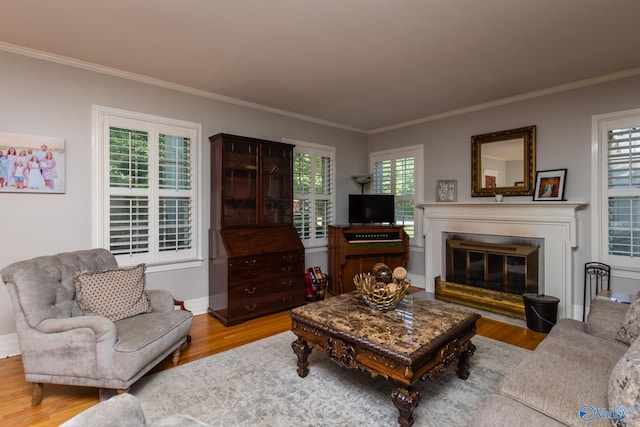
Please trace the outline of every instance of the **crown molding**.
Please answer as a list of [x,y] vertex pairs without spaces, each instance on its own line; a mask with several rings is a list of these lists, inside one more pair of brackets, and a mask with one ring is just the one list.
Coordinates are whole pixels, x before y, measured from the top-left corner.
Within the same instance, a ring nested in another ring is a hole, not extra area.
[[561,85],[509,97],[497,100],[449,111],[387,126],[367,131],[369,135],[376,134],[429,122],[435,121],[460,115],[488,109],[535,98],[554,94],[603,83],[635,76],[640,75],[640,67],[631,69]]
[[640,75],[640,67],[543,89],[488,102],[449,111],[391,125],[368,130],[272,107],[182,85],[88,62],[4,42],[0,42],[0,51],[8,52],[108,75],[139,82],[206,98],[234,105],[292,118],[326,126],[368,135],[381,133],[465,114],[484,110],[539,97],[563,92],[616,80]]
[[3,51],[73,67],[99,73],[143,83],[188,94],[194,95],[226,103],[309,122],[363,134],[367,134],[367,130],[329,121],[322,119],[264,105],[242,100],[219,94],[146,76],[67,57],[4,42],[0,42],[0,51]]

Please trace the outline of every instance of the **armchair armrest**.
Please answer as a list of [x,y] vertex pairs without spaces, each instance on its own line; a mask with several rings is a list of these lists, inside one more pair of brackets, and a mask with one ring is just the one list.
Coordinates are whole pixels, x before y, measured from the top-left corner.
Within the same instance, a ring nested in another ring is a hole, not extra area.
[[[20,341],[25,377],[29,382],[42,382],[40,379],[43,374],[54,376],[93,378],[110,378],[112,352],[117,339],[117,332],[115,324],[107,318],[99,316],[78,316],[67,318],[53,318],[45,319],[33,328],[24,329],[20,336]],[[65,357],[59,357],[65,353]]]
[[98,341],[108,335],[116,336],[116,328],[113,322],[105,317],[99,316],[78,316],[76,317],[58,319],[46,319],[39,323],[36,328],[39,332],[48,333],[57,333],[70,331],[75,329],[86,328],[91,329],[94,333]]
[[149,299],[150,304],[154,312],[169,312],[174,310],[174,300],[170,292],[163,290],[148,290],[147,292]]

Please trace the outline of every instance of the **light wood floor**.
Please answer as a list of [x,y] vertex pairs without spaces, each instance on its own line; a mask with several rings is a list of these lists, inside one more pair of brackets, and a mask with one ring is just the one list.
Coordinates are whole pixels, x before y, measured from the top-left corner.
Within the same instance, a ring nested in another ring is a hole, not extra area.
[[[31,408],[31,385],[25,381],[20,356],[0,360],[0,426],[57,426],[85,409],[98,403],[98,390],[94,388],[78,387],[44,384],[44,401],[39,407]],[[183,350],[180,365],[254,341],[289,330],[291,323],[287,312],[281,312],[230,327],[225,327],[219,322],[207,314],[195,316],[191,332],[192,342]],[[477,323],[478,334],[514,345],[533,350],[547,335],[520,327],[485,318],[481,318]],[[172,368],[170,361],[166,360],[151,372]]]

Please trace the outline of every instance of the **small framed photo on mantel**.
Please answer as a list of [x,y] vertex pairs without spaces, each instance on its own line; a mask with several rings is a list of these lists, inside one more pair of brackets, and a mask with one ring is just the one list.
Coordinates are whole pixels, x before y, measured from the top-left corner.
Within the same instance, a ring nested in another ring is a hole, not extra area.
[[535,188],[533,199],[535,201],[565,201],[564,192],[566,179],[567,169],[559,169],[555,170],[537,171],[536,175]]
[[457,198],[457,180],[438,180],[436,188],[436,202],[456,202]]

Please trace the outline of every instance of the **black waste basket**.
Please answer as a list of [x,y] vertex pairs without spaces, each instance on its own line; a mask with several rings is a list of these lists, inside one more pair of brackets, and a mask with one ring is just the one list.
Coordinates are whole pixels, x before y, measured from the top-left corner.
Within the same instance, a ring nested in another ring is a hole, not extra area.
[[525,293],[523,294],[526,318],[528,328],[538,332],[548,333],[557,321],[557,312],[559,299],[555,297],[546,295],[541,295],[533,293]]

